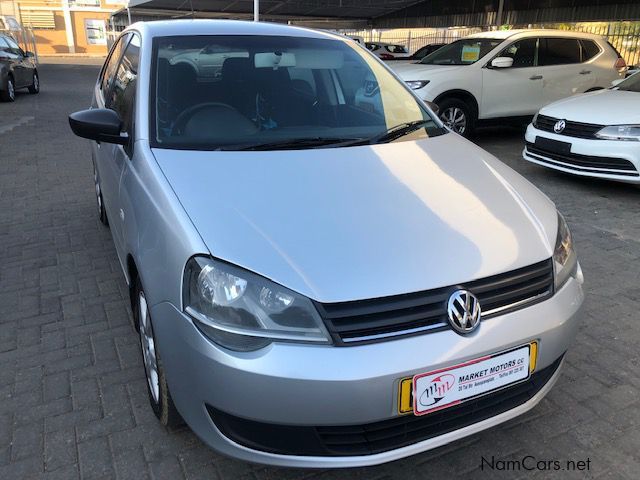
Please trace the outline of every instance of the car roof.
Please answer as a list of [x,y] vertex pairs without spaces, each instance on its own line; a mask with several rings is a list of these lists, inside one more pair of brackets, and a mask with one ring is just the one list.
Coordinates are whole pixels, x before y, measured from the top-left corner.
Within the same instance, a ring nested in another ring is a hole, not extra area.
[[325,31],[266,22],[260,22],[228,20],[194,19],[176,19],[159,21],[137,22],[128,27],[125,31],[137,30],[145,37],[180,36],[187,35],[256,35],[279,36],[290,36],[312,38],[321,38],[345,41],[344,36]]
[[482,32],[470,35],[465,38],[481,38],[500,39],[505,40],[512,37],[550,36],[578,38],[584,38],[595,39],[602,38],[602,36],[588,33],[553,29],[513,29],[511,30],[503,30]]

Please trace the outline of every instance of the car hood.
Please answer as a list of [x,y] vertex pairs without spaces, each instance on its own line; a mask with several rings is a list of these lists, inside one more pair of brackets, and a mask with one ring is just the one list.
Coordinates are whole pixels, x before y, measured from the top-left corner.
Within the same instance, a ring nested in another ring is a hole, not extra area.
[[604,125],[640,124],[640,109],[629,107],[640,102],[640,93],[620,90],[600,90],[594,92],[573,96],[548,105],[541,109],[540,113],[548,116],[585,123]]
[[453,133],[430,139],[345,148],[255,152],[212,152],[153,149],[154,155],[180,201],[213,256],[255,272],[320,302],[335,302],[387,296],[454,285],[532,264],[551,257],[557,226],[557,215],[552,203],[526,180],[484,151]]
[[418,63],[404,62],[389,62],[389,67],[404,80],[428,80],[435,75],[455,75],[455,73],[461,69],[469,68],[469,66],[449,65],[426,65]]

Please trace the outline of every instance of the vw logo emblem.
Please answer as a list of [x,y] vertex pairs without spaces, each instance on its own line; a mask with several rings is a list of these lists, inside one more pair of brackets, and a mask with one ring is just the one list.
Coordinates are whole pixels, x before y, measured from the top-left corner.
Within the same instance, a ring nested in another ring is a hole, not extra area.
[[480,325],[481,309],[477,297],[467,290],[457,290],[451,294],[448,301],[447,310],[449,323],[455,331],[461,334],[467,334],[472,332]]
[[554,132],[559,134],[560,133],[565,130],[566,124],[565,120],[560,120],[554,124]]

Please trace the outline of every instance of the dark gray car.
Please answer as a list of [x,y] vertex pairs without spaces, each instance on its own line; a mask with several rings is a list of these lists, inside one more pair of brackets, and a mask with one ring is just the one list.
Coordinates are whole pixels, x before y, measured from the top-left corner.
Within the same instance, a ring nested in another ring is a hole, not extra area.
[[36,62],[32,53],[23,51],[13,38],[7,35],[0,34],[0,100],[7,102],[11,102],[15,100],[15,90],[23,88],[27,88],[30,94],[38,94],[40,85]]

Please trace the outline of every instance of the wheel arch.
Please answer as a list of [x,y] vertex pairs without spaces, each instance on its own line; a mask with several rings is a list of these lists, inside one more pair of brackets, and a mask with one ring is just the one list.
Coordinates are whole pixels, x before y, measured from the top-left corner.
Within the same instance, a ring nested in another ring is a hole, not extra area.
[[478,102],[473,94],[466,90],[460,89],[455,89],[453,90],[449,90],[439,95],[434,99],[434,103],[439,104],[446,99],[452,98],[464,101],[466,103],[473,109],[476,119],[479,115],[479,106]]

